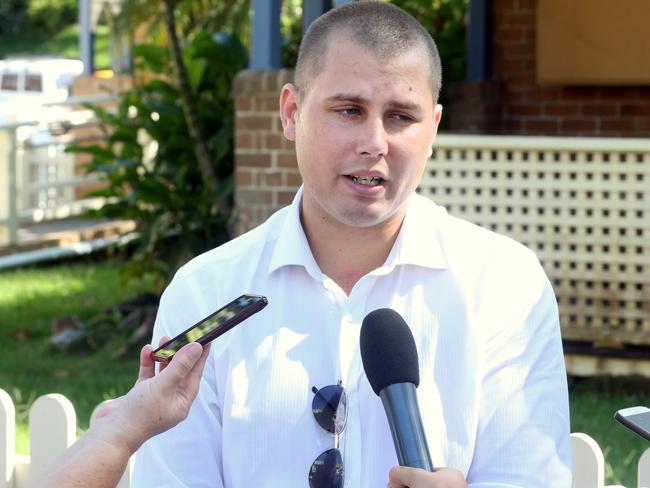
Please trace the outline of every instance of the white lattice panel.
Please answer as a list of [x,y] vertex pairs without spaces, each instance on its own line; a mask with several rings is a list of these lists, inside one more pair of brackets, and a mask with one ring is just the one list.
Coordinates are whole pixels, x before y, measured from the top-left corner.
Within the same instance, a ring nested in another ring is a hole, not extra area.
[[468,136],[438,136],[438,138],[418,191],[447,208],[450,213],[514,238],[536,252],[554,286],[559,303],[564,338],[605,343],[650,344],[650,141],[633,139],[557,138]]

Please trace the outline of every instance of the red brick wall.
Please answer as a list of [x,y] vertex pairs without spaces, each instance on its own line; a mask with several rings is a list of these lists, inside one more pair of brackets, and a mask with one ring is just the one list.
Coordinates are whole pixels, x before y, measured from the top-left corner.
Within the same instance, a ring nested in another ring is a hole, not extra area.
[[[450,109],[452,122],[451,130],[457,132],[484,132],[491,133],[578,136],[605,136],[650,137],[650,86],[616,87],[578,86],[571,87],[538,85],[535,78],[536,28],[536,0],[494,0],[492,15],[492,72],[490,81],[477,84],[460,83],[455,87],[454,96]],[[482,104],[467,101],[477,92],[498,93],[498,102],[487,96]]]
[[301,181],[296,162],[293,143],[284,138],[279,113],[279,95],[282,85],[293,80],[293,72],[289,70],[271,71],[247,71],[240,72],[235,81],[234,92],[236,113],[235,126],[235,204],[237,211],[235,233],[239,234],[260,224],[278,209],[290,204]]

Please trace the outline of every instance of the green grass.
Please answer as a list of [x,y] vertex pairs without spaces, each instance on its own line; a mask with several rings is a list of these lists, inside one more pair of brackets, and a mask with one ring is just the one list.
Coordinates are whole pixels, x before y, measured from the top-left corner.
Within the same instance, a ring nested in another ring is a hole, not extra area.
[[639,457],[650,444],[616,422],[613,418],[614,412],[619,409],[632,406],[650,406],[650,380],[638,378],[609,378],[586,379],[578,381],[570,390],[571,426],[572,432],[582,432],[591,436],[600,446],[604,455],[606,467],[606,484],[620,484],[629,488],[637,487],[637,469]]
[[[29,40],[22,38],[4,38],[0,43],[0,58],[5,58],[9,55],[51,55],[62,56],[75,59],[80,59],[79,40],[79,26],[75,24],[67,27],[56,35],[46,40]],[[98,25],[95,34],[95,69],[104,69],[110,67],[110,39],[108,26],[102,25]]]
[[[47,348],[52,320],[66,314],[77,314],[86,320],[103,309],[137,293],[153,287],[151,280],[146,279],[139,283],[123,284],[118,274],[124,266],[124,262],[108,260],[100,263],[88,261],[78,263],[0,272],[0,356],[2,360],[0,371],[0,387],[9,393],[17,407],[17,453],[26,454],[28,450],[27,412],[31,404],[38,396],[49,393],[62,393],[72,401],[78,416],[79,432],[87,429],[89,417],[94,407],[103,400],[125,393],[131,387],[137,373],[138,357],[115,361],[107,351],[66,355],[53,352]],[[617,409],[637,405],[650,405],[648,380],[598,378],[578,381],[571,387],[570,394],[572,432],[585,432],[597,441],[606,456],[606,484],[621,484],[630,488],[636,486],[636,469],[640,455],[650,445],[613,421],[612,415]]]
[[125,264],[116,260],[101,263],[89,262],[0,272],[0,356],[2,360],[0,371],[0,387],[9,393],[17,407],[17,452],[25,455],[28,451],[27,415],[29,407],[38,396],[50,393],[62,393],[71,400],[76,410],[80,429],[85,430],[94,407],[103,400],[123,394],[131,387],[137,374],[138,357],[116,360],[112,358],[109,351],[91,351],[66,355],[50,350],[47,345],[53,319],[68,314],[77,314],[83,319],[89,319],[105,308],[152,287],[152,280],[147,278],[138,283],[123,284],[118,274]]

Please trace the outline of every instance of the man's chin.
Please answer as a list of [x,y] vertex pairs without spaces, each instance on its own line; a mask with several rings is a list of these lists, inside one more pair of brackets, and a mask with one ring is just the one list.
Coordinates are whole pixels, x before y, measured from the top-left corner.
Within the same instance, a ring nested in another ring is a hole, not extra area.
[[396,218],[397,211],[373,211],[369,209],[364,211],[348,212],[344,215],[340,216],[339,221],[343,224],[352,227],[369,229],[375,227],[383,226],[389,222]]

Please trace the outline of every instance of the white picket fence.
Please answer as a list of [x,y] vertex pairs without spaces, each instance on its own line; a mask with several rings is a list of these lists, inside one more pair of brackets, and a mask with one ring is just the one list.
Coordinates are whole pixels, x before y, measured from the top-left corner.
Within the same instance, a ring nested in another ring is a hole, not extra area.
[[[58,394],[50,394],[39,397],[34,403],[29,412],[29,432],[31,451],[31,456],[20,456],[15,454],[15,409],[11,398],[4,390],[0,389],[0,488],[25,488],[29,486],[30,478],[37,476],[58,456],[75,441],[76,415],[72,404],[65,396]],[[602,451],[596,442],[586,434],[575,432],[572,436],[573,464],[573,488],[616,488],[612,485],[605,487],[605,463]],[[641,456],[638,465],[638,488],[650,488],[650,447]],[[118,486],[120,488],[129,488],[134,456]]]
[[[15,407],[10,397],[4,390],[0,389],[0,488],[26,488],[30,486],[30,480],[37,477],[66,449],[76,441],[76,414],[72,403],[64,396],[60,394],[50,394],[39,397],[33,404],[29,412],[29,424],[30,456],[20,455],[15,454]],[[130,461],[126,471],[117,488],[129,488],[134,456]],[[93,420],[91,415],[91,425]]]

